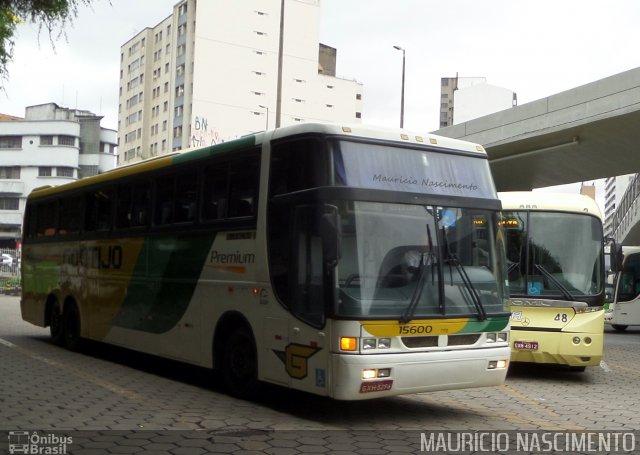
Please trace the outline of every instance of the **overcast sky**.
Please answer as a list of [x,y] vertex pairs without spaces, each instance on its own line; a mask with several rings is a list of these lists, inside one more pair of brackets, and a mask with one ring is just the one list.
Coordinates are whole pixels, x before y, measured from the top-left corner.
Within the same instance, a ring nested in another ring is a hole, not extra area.
[[[321,0],[320,41],[338,49],[337,75],[363,83],[363,122],[383,126],[399,126],[402,53],[392,47],[398,45],[406,49],[405,127],[419,131],[432,131],[438,128],[441,77],[486,77],[488,83],[513,90],[522,104],[640,66],[640,2],[636,0],[539,0],[535,2],[512,0]],[[54,51],[45,32],[38,35],[36,26],[19,25],[14,60],[9,67],[9,80],[4,82],[5,93],[0,93],[0,112],[23,117],[25,106],[53,101],[68,107],[76,107],[105,115],[103,126],[116,129],[120,46],[145,27],[153,26],[170,14],[177,0],[110,0],[94,0],[93,8],[84,8],[65,38],[56,41]]]

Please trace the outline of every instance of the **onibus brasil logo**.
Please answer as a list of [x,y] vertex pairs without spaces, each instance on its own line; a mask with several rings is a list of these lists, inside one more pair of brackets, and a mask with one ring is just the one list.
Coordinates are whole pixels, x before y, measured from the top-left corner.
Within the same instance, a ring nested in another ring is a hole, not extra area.
[[73,442],[72,437],[68,436],[52,434],[40,434],[36,431],[9,431],[8,435],[9,449],[9,454],[52,455],[60,455],[68,453],[68,448]]

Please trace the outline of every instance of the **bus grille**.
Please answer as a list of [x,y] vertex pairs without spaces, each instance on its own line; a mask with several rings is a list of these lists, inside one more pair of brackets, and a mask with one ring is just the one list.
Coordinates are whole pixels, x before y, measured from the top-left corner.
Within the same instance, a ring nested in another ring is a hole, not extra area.
[[[402,337],[401,340],[404,345],[409,348],[415,348],[438,347],[439,336],[426,336],[422,337]],[[481,335],[479,334],[461,334],[459,335],[450,335],[446,336],[447,344],[440,347],[453,346],[457,346],[474,345],[479,339]]]

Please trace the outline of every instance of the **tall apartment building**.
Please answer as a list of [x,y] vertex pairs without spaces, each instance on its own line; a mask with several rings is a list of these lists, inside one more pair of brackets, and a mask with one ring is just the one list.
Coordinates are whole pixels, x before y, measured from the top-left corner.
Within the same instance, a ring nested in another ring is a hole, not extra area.
[[34,188],[49,185],[53,186],[71,182],[83,177],[99,174],[115,167],[116,161],[116,131],[102,128],[100,124],[102,117],[85,110],[70,109],[58,106],[54,103],[26,107],[24,118],[0,114],[0,247],[15,247],[16,242],[20,237],[26,198]]
[[509,89],[495,86],[487,83],[484,77],[457,77],[441,77],[440,128],[461,123],[486,115],[510,108],[517,105],[517,94]]
[[604,233],[605,235],[609,236],[613,234],[612,224],[614,215],[630,183],[634,178],[636,174],[627,174],[622,176],[610,177],[605,180]]
[[[172,14],[158,24],[139,33],[121,47],[120,95],[119,100],[119,165],[185,148],[212,144],[276,126],[281,0],[182,0],[175,5]],[[355,81],[335,77],[336,49],[319,44],[319,16],[320,0],[285,0],[280,126],[312,121],[352,123],[360,121],[362,108],[362,85]]]

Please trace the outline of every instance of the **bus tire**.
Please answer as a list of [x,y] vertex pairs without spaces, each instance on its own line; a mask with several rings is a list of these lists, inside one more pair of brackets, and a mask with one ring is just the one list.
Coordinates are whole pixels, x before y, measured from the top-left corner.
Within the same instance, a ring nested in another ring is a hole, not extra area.
[[625,331],[628,327],[627,325],[622,325],[612,324],[612,326],[616,331],[621,332]]
[[258,380],[257,353],[254,337],[249,329],[245,326],[239,326],[231,330],[231,331],[224,345],[221,373],[224,385],[231,395],[239,398],[248,399],[254,398],[258,395],[260,384]]
[[64,346],[71,351],[77,351],[80,347],[82,339],[80,335],[81,334],[80,315],[77,306],[74,302],[70,302],[65,305],[63,316],[64,321],[63,324],[63,332]]
[[63,326],[63,317],[60,305],[58,301],[54,300],[50,305],[48,317],[51,341],[57,345],[63,345],[63,335],[64,331]]

